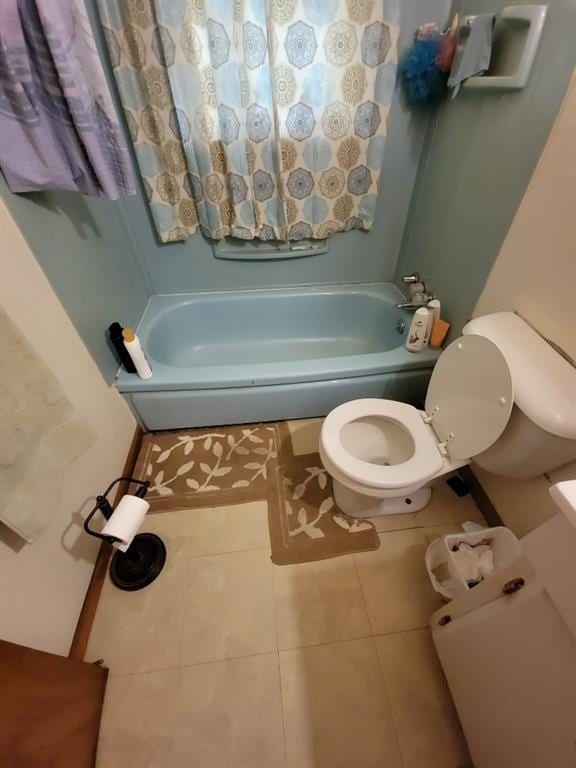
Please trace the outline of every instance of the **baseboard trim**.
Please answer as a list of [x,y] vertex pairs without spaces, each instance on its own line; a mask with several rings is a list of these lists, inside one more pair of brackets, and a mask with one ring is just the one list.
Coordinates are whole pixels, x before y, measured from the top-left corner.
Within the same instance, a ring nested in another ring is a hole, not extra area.
[[[68,655],[70,658],[82,661],[84,658],[95,615],[107,572],[109,562],[112,552],[112,546],[106,542],[102,542],[97,557],[92,575],[84,600]],[[142,428],[137,426],[133,436],[122,472],[122,476],[130,476],[133,471],[141,445],[143,434]],[[114,507],[128,489],[128,483],[120,483],[114,501]]]

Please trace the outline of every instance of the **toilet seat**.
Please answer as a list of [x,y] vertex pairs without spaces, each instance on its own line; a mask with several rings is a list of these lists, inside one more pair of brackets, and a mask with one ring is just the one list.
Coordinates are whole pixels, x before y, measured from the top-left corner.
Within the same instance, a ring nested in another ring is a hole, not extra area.
[[[424,422],[420,411],[408,404],[396,401],[373,398],[364,398],[344,403],[333,410],[325,419],[321,434],[321,448],[325,459],[336,467],[338,471],[353,481],[362,485],[378,489],[400,489],[424,483],[440,471],[444,462],[438,447],[438,439],[430,426]],[[341,437],[343,428],[355,420],[372,416],[384,418],[402,426],[412,438],[414,449],[412,456],[404,462],[385,466],[364,461],[351,454],[342,443]]]

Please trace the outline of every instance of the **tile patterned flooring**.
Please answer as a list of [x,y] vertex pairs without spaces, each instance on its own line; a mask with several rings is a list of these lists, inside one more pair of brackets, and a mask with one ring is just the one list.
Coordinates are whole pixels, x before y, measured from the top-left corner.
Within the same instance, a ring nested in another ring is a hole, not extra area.
[[[266,501],[159,513],[148,516],[144,529],[160,533],[167,545],[169,560],[160,578],[142,592],[126,593],[105,584],[86,657],[90,661],[103,657],[110,669],[98,753],[98,768],[465,768],[470,758],[427,627],[430,614],[441,604],[428,583],[423,554],[430,541],[470,520],[484,522],[470,497],[458,498],[441,482],[427,508],[415,514],[375,520],[381,541],[379,550],[311,563],[277,567],[270,562]],[[289,423],[303,454],[317,438],[320,420]]]

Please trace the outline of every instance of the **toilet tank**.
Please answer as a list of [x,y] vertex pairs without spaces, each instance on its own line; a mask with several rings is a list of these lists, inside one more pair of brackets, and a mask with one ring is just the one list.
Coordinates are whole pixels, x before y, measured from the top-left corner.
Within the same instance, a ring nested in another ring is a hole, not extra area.
[[569,362],[519,316],[511,312],[500,312],[475,318],[464,326],[463,335],[474,334],[486,337],[497,346],[507,361],[514,387],[514,404],[508,424],[500,437],[490,448],[473,458],[476,463],[488,471],[507,477],[521,479],[534,477],[576,459],[576,368]]

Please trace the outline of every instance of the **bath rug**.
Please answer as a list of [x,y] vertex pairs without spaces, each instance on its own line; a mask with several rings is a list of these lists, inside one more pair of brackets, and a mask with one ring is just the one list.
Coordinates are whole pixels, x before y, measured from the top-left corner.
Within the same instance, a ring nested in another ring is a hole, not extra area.
[[151,484],[147,496],[152,513],[198,507],[214,507],[259,500],[267,500],[272,560],[277,566],[314,561],[378,548],[380,542],[373,524],[367,520],[351,518],[338,509],[332,495],[332,480],[324,469],[317,451],[295,456],[291,431],[285,422],[150,433],[145,434],[135,470],[135,477],[149,480]]
[[272,561],[278,565],[301,563],[330,558],[351,553],[376,549],[379,545],[379,538],[372,523],[368,520],[352,518],[341,512],[335,504],[332,494],[332,481],[323,468],[318,454],[309,454],[294,458],[293,462],[279,465],[276,471],[277,481],[268,505],[270,534],[272,549]]
[[149,480],[151,484],[146,497],[151,506],[151,511],[172,510],[189,507],[218,506],[267,498],[270,473],[276,469],[278,437],[276,423],[151,433],[145,434],[135,470],[137,478]]
[[380,543],[376,530],[369,520],[349,517],[339,510],[332,495],[332,479],[324,469],[318,452],[295,456],[293,452],[290,431],[284,422],[276,426],[281,440],[278,465],[268,498],[268,516],[273,562],[278,565],[301,563],[330,558],[352,553],[377,549]]

